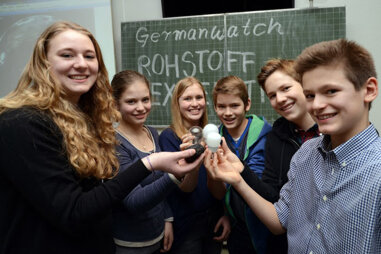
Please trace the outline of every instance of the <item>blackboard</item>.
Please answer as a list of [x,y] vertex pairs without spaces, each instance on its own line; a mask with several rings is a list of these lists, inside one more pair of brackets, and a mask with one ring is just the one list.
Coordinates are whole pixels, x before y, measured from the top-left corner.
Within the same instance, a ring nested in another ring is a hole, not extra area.
[[209,15],[123,23],[121,27],[122,53],[122,68],[136,70],[145,75],[151,83],[151,89],[153,96],[153,106],[147,124],[159,127],[167,126],[171,123],[170,102],[173,88],[177,81],[186,76],[194,76],[200,80],[208,93],[207,97],[209,121],[218,125],[219,121],[214,112],[211,95],[212,89],[217,80],[228,75],[237,75],[246,82],[252,102],[250,113],[264,116],[270,123],[279,117],[271,107],[265,95],[259,87],[256,81],[256,77],[262,65],[270,58],[295,58],[304,48],[317,42],[345,37],[346,32],[345,7],[294,9],[270,11]]

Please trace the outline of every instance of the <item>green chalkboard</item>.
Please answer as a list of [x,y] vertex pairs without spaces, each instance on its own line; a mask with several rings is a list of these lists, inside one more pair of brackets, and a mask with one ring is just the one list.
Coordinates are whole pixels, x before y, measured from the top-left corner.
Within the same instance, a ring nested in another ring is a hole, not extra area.
[[146,124],[161,127],[169,125],[171,121],[170,104],[172,90],[177,81],[186,76],[194,76],[202,82],[207,92],[209,122],[218,124],[220,122],[214,112],[211,95],[212,89],[217,80],[228,75],[237,75],[246,82],[252,102],[250,113],[264,116],[270,123],[279,117],[271,107],[265,95],[259,87],[256,81],[256,77],[262,65],[270,58],[295,58],[304,48],[317,42],[345,37],[345,7],[326,8],[296,9],[273,11],[237,13],[232,14],[210,15],[147,21],[131,22],[122,23],[121,29],[122,47],[122,68],[139,71],[149,79],[153,96],[153,107]]

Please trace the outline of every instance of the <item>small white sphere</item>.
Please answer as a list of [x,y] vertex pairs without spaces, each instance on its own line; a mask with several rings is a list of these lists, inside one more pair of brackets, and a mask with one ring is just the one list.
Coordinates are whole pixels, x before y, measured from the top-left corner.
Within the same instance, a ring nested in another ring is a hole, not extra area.
[[207,124],[203,129],[203,137],[206,139],[208,135],[208,134],[213,132],[215,133],[219,133],[218,128],[215,124]]
[[209,132],[206,138],[206,144],[207,144],[209,149],[213,152],[216,152],[220,144],[221,140],[221,136],[220,134],[215,132],[211,132],[210,134]]

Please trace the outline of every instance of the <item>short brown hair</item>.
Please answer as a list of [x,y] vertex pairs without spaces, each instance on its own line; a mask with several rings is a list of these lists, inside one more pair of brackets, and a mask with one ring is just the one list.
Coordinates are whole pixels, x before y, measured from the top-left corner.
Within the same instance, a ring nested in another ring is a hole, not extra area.
[[114,98],[116,102],[116,104],[120,104],[119,103],[120,98],[124,92],[130,85],[136,81],[141,81],[146,85],[149,90],[149,94],[151,98],[150,84],[148,80],[145,76],[138,72],[133,70],[124,70],[114,75],[114,76],[111,82],[112,92]]
[[371,55],[366,49],[354,42],[344,39],[337,39],[339,40],[326,41],[315,44],[303,50],[296,60],[295,70],[299,75],[301,81],[304,73],[320,66],[326,66],[334,64],[342,64],[347,78],[354,86],[356,90],[359,90],[370,77],[376,77],[376,73],[374,61]]
[[248,104],[248,90],[246,85],[242,79],[236,76],[234,76],[230,75],[222,78],[219,80],[217,82],[213,89],[213,95],[212,93],[214,106],[216,106],[217,98],[218,94],[229,94],[237,96],[241,97],[239,98],[243,101],[245,108]]
[[296,80],[298,80],[298,76],[294,68],[294,60],[282,59],[269,59],[261,69],[260,73],[257,76],[258,83],[265,92],[265,86],[264,86],[266,81],[269,77],[271,75],[276,71],[280,71]]

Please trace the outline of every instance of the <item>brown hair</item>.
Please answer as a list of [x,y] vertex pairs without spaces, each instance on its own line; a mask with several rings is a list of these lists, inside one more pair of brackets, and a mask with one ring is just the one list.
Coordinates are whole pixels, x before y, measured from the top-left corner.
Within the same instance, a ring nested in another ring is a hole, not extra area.
[[354,86],[356,90],[359,90],[370,77],[376,77],[376,72],[374,62],[372,56],[366,49],[354,42],[343,39],[337,39],[339,40],[326,41],[315,44],[303,50],[296,60],[295,70],[299,75],[301,81],[304,73],[320,66],[324,66],[342,64],[347,78]]
[[[179,99],[187,88],[194,84],[198,84],[202,90],[206,102],[206,95],[205,90],[203,86],[199,80],[194,77],[186,77],[177,82],[177,83],[172,94],[171,107],[172,118],[172,122],[170,126],[179,138],[188,132],[185,126],[183,118],[180,111]],[[208,122],[207,109],[205,106],[204,114],[200,120],[199,126],[203,128]]]
[[260,73],[257,76],[258,83],[265,92],[265,85],[266,81],[269,77],[271,75],[276,71],[280,71],[296,80],[298,80],[298,76],[294,68],[294,60],[282,59],[269,59],[261,69]]
[[[112,95],[107,72],[98,43],[92,34],[80,25],[70,22],[61,21],[50,25],[40,36],[35,45],[33,53],[21,76],[16,89],[0,100],[0,113],[8,109],[26,106],[31,106],[47,112],[60,129],[63,135],[63,148],[71,164],[81,177],[93,176],[97,178],[111,178],[115,173],[119,166],[115,150],[116,141],[114,128],[111,123],[118,120],[120,115],[116,109]],[[98,63],[98,73],[96,81],[89,91],[80,97],[78,105],[74,105],[65,99],[65,92],[59,82],[50,71],[51,67],[47,57],[50,41],[57,35],[68,30],[72,30],[88,36],[94,46]]]
[[148,80],[145,76],[138,72],[133,70],[124,70],[114,75],[114,76],[111,83],[113,96],[117,104],[119,103],[119,100],[122,95],[127,88],[133,83],[138,80],[143,82],[147,87],[149,90],[149,94],[151,98],[150,84]]
[[241,97],[239,98],[243,101],[245,108],[248,104],[248,92],[247,87],[243,80],[236,76],[228,76],[224,77],[217,81],[217,82],[213,89],[213,95],[212,93],[214,106],[216,106],[217,98],[218,94],[229,94],[237,96]]

